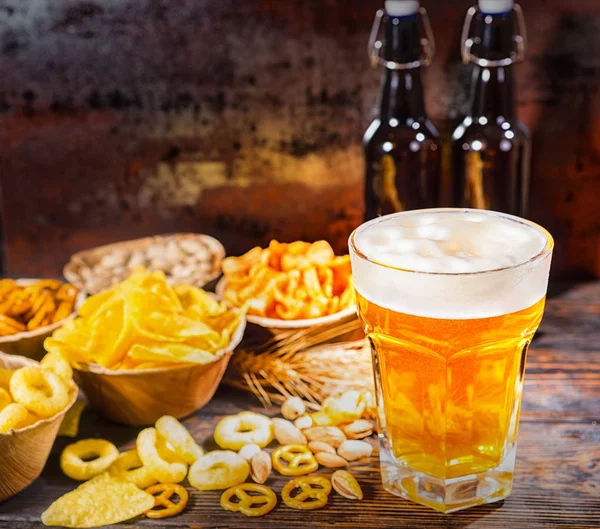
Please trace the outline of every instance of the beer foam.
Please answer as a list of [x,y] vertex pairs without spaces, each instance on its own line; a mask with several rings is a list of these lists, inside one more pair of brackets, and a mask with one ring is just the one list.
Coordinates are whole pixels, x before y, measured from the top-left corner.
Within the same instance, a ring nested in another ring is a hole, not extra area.
[[356,288],[361,295],[379,305],[400,312],[435,318],[472,318],[496,316],[528,308],[542,298],[546,293],[550,261],[550,252],[533,259],[544,251],[551,238],[547,232],[533,223],[508,215],[477,210],[441,209],[405,212],[376,219],[358,228],[351,238],[353,274]]

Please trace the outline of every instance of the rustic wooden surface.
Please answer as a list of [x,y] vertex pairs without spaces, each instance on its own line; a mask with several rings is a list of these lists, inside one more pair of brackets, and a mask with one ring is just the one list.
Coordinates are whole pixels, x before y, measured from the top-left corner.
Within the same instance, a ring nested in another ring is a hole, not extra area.
[[[292,510],[280,503],[268,517],[253,519],[223,511],[219,506],[220,493],[192,491],[188,507],[182,516],[163,520],[139,519],[122,527],[186,527],[219,529],[248,528],[265,529],[303,527],[403,528],[418,529],[422,528],[525,529],[562,527],[572,529],[600,527],[600,282],[582,285],[560,286],[553,289],[554,295],[548,302],[546,316],[529,354],[514,490],[512,496],[505,501],[449,515],[445,515],[390,495],[381,488],[376,458],[361,466],[356,474],[364,488],[365,498],[362,502],[352,502],[332,493],[325,509],[308,513]],[[39,515],[53,500],[75,487],[75,483],[61,474],[57,456],[69,440],[62,438],[57,441],[46,469],[39,480],[25,491],[0,505],[0,527],[18,529],[42,527]],[[254,398],[222,387],[210,405],[184,422],[209,450],[215,447],[210,434],[220,416],[251,408],[260,411]],[[123,448],[132,446],[138,430],[110,424],[86,410],[79,438],[95,436],[108,438]],[[287,478],[272,476],[268,483],[279,493]]]

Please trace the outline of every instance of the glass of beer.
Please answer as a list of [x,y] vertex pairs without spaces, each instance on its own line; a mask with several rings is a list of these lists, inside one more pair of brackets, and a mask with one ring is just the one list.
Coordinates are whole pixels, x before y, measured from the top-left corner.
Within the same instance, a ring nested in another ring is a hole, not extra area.
[[380,459],[383,484],[387,491],[446,513],[507,498],[511,491],[527,348],[542,319],[554,240],[545,229],[529,221],[503,213],[464,209],[432,209],[402,212],[378,218],[361,225],[350,237],[350,251],[359,312],[372,350],[379,419]]

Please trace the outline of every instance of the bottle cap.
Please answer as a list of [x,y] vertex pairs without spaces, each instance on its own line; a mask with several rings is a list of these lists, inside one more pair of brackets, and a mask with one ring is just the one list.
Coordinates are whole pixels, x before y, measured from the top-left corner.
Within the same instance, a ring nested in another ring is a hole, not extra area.
[[389,16],[398,17],[409,16],[417,14],[419,10],[419,0],[385,0],[385,10]]
[[513,10],[514,6],[514,0],[479,0],[479,8],[482,13],[487,14],[498,14],[508,12]]

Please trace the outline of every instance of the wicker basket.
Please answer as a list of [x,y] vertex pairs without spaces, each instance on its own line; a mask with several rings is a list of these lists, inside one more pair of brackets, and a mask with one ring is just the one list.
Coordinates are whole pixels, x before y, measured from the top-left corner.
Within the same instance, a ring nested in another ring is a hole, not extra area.
[[[197,277],[188,277],[174,282],[167,272],[167,278],[171,284],[181,283],[190,284],[199,287],[204,287],[219,276],[221,263],[225,256],[225,248],[217,239],[203,234],[181,233],[169,235],[148,237],[134,240],[119,242],[89,249],[74,254],[64,268],[63,273],[66,279],[83,291],[89,294],[96,294],[104,289],[88,289],[82,275],[82,270],[87,270],[99,263],[103,257],[115,251],[124,251],[137,252],[144,251],[156,244],[164,244],[173,239],[177,241],[188,240],[199,242],[207,246],[212,253],[212,259],[210,271]],[[127,273],[121,279],[126,279]]]

